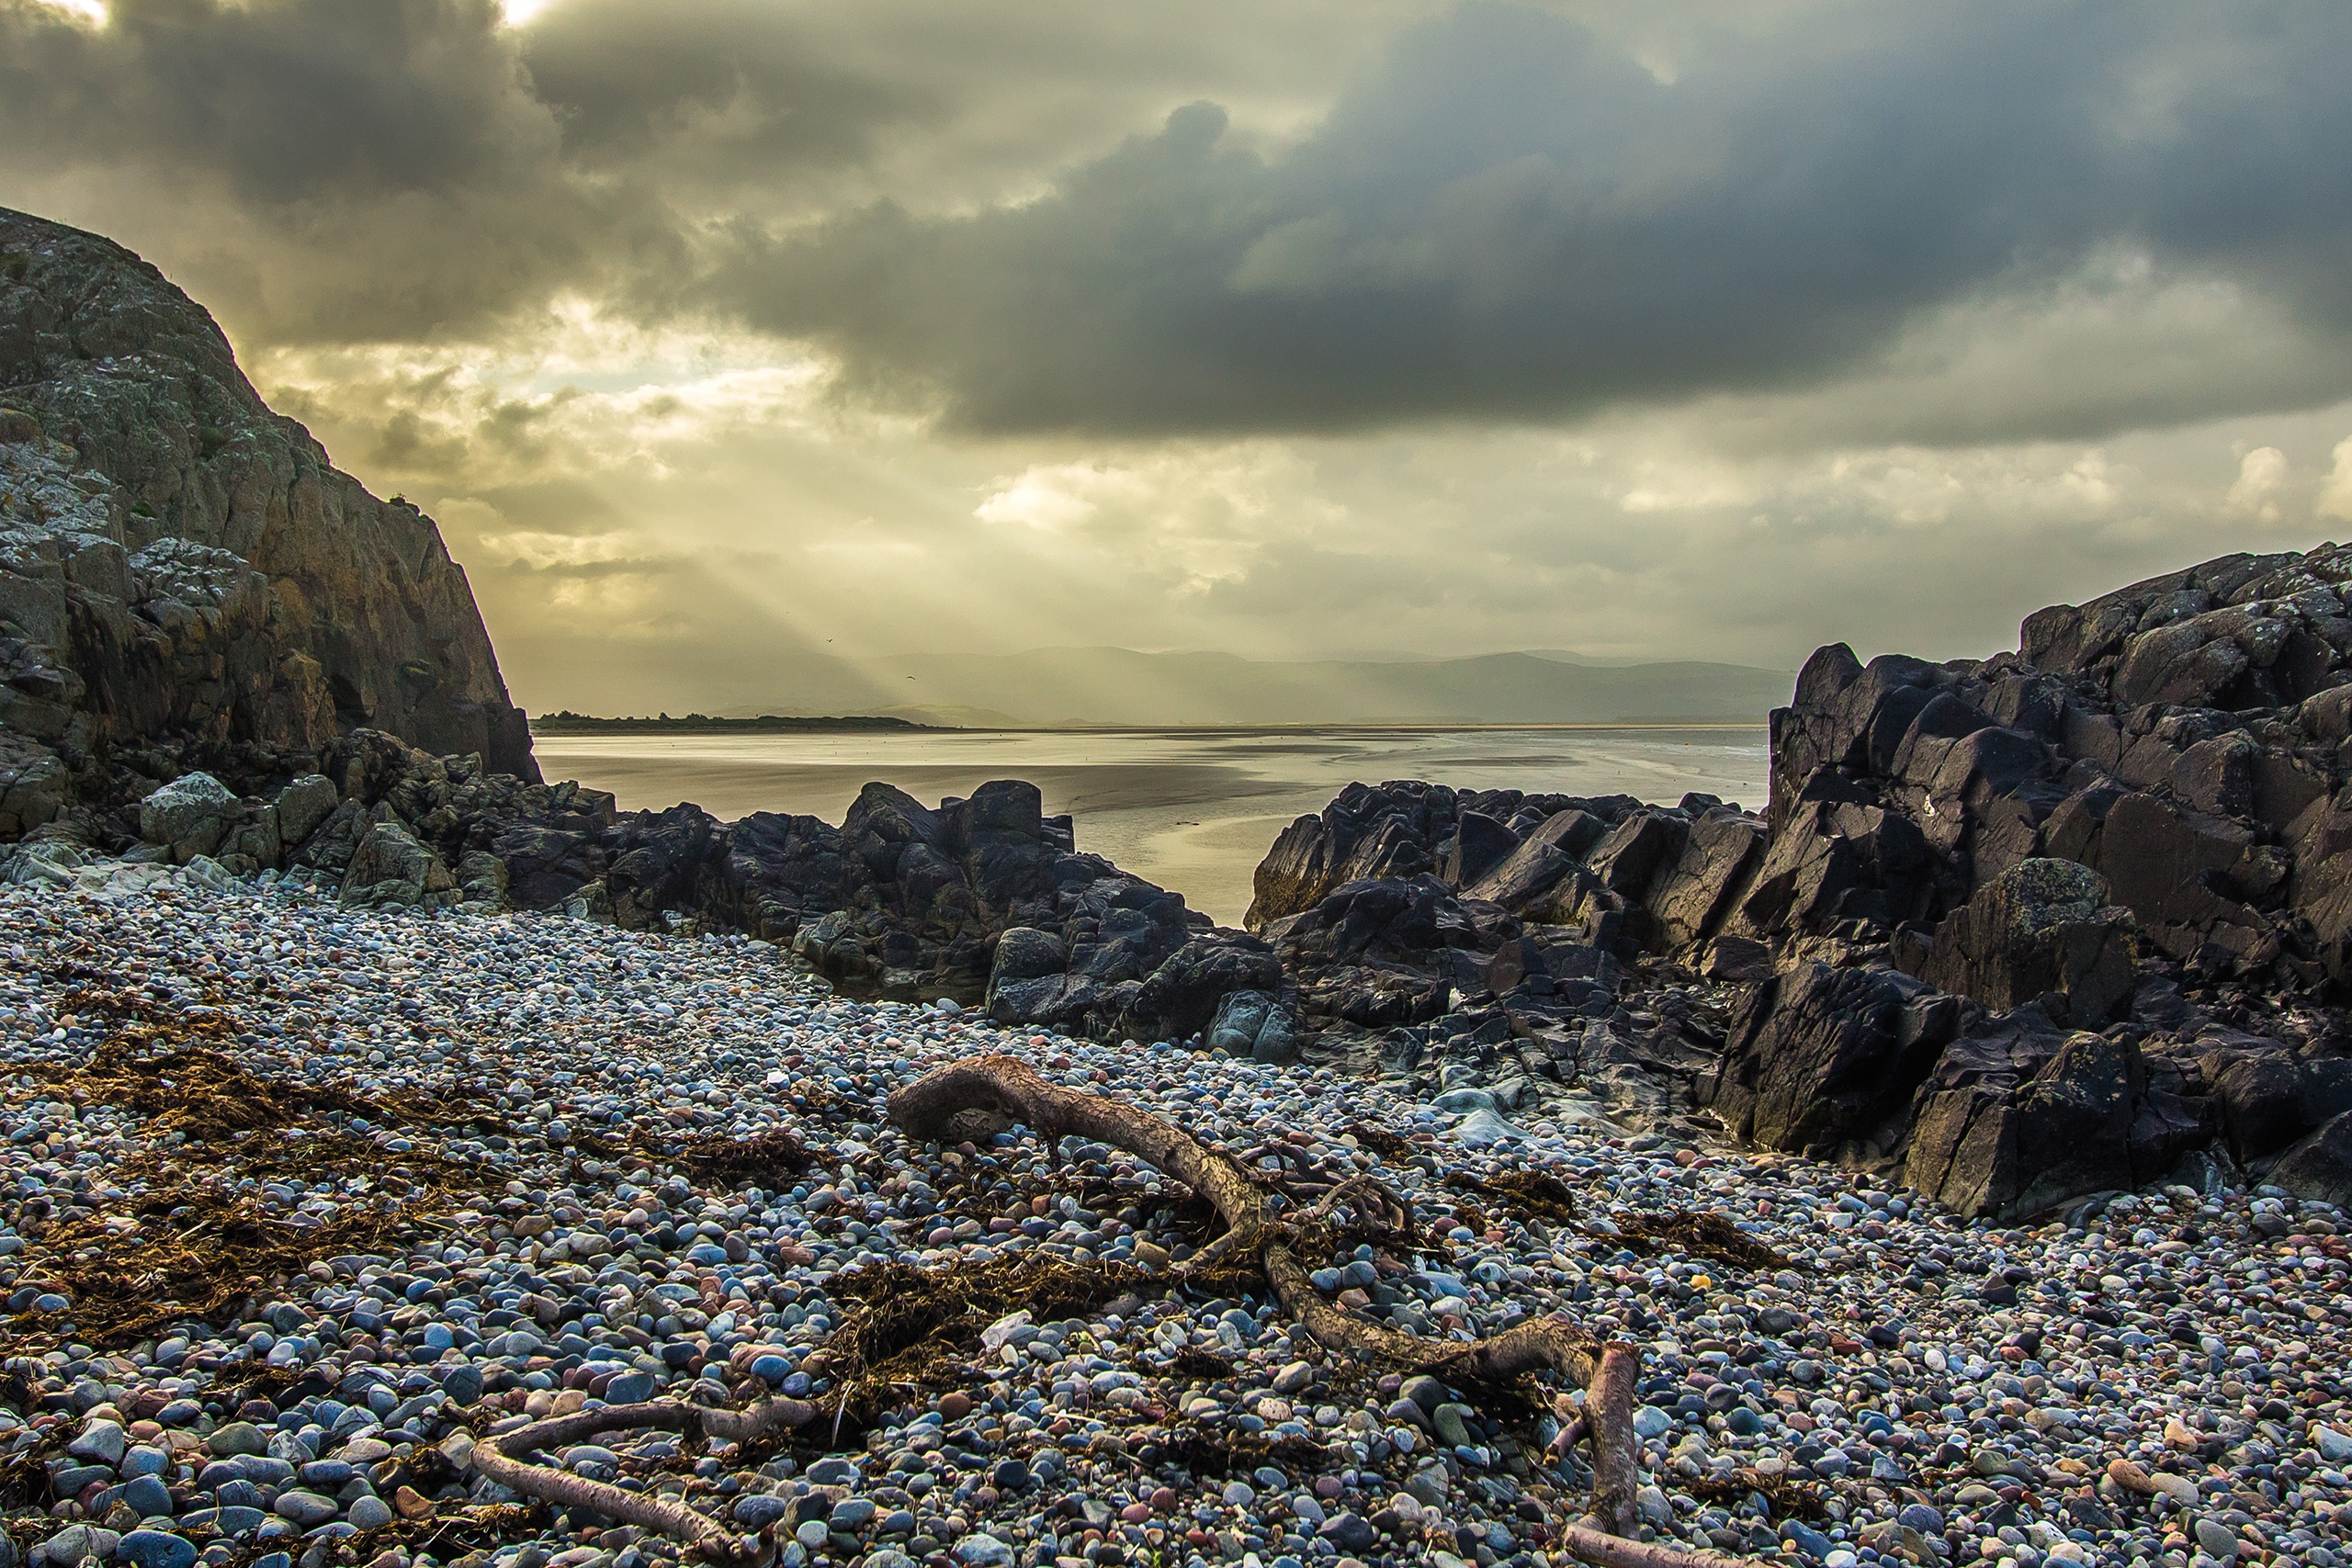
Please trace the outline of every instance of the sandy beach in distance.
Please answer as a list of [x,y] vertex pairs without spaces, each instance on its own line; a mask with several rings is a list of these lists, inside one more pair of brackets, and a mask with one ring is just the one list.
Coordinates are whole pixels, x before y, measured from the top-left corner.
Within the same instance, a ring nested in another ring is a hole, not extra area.
[[1766,729],[1760,725],[1703,727],[944,732],[878,734],[541,736],[534,743],[545,774],[614,792],[625,809],[655,809],[689,800],[726,820],[761,810],[815,815],[836,823],[865,782],[883,779],[929,803],[997,778],[1022,777],[1040,786],[1047,812],[1072,814],[1079,846],[1175,891],[1224,924],[1238,924],[1250,901],[1251,873],[1276,835],[1296,816],[1315,812],[1349,782],[1419,777],[1461,787],[1628,795],[1668,803],[1692,790],[1761,807],[1768,771]]

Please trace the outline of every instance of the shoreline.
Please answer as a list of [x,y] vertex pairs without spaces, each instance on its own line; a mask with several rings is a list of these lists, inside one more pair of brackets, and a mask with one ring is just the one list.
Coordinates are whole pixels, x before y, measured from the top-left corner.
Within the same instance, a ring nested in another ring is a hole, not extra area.
[[[1642,1341],[1643,1517],[1664,1539],[1827,1568],[1893,1560],[2179,1566],[2255,1520],[2272,1560],[2324,1565],[2344,1551],[2346,1482],[2344,1217],[2319,1204],[2176,1189],[2086,1205],[2075,1228],[1971,1224],[1802,1159],[1619,1134],[1565,1098],[1514,1107],[1509,1084],[1461,1085],[1432,1104],[1314,1066],[1273,1067],[1166,1046],[1099,1045],[924,1006],[843,1002],[774,947],[741,936],[650,934],[559,917],[362,911],[306,891],[238,883],[220,892],[0,893],[0,951],[12,952],[0,1044],[17,1136],[0,1147],[10,1358],[34,1404],[0,1420],[0,1450],[71,1461],[53,1473],[110,1517],[133,1496],[165,1508],[143,1528],[227,1562],[348,1538],[369,1557],[398,1542],[401,1509],[455,1522],[497,1495],[442,1457],[459,1432],[595,1399],[672,1390],[736,1403],[753,1386],[822,1393],[820,1349],[855,1309],[842,1272],[1035,1255],[1164,1268],[1187,1249],[1165,1181],[1125,1157],[1073,1145],[1061,1169],[1026,1135],[964,1152],[910,1146],[877,1113],[888,1089],[954,1055],[1012,1048],[1060,1081],[1124,1095],[1235,1143],[1293,1128],[1305,1148],[1381,1173],[1434,1219],[1432,1249],[1330,1278],[1398,1325],[1491,1330],[1544,1310]],[[684,1461],[673,1437],[621,1434],[573,1463],[686,1480],[682,1495],[740,1527],[778,1521],[787,1561],[971,1568],[1084,1556],[1099,1541],[1145,1562],[1464,1565],[1480,1556],[1548,1568],[1547,1532],[1583,1495],[1500,1408],[1355,1378],[1264,1305],[1158,1294],[1154,1284],[1097,1313],[1008,1329],[1011,1356],[950,1348],[948,1388],[909,1392],[868,1429],[779,1458]],[[112,1291],[187,1224],[156,1207],[243,1173],[283,1269],[224,1323],[157,1322],[100,1345],[98,1299],[42,1301],[67,1276]],[[93,1069],[138,1048],[215,1053],[239,1073],[202,1105],[141,1112]],[[675,1557],[661,1540],[558,1520],[475,1532],[511,1568],[523,1541],[623,1568]],[[1786,1268],[1633,1242],[1646,1214],[1719,1213]],[[1568,1182],[1585,1217],[1550,1223],[1446,1184],[1536,1168]],[[693,1151],[784,1129],[817,1156],[805,1172],[718,1177]],[[163,1142],[173,1115],[232,1114],[261,1084],[288,1124]],[[1258,1455],[1225,1476],[1170,1467],[1181,1443]],[[77,1528],[47,1504],[10,1520],[24,1546]],[[51,1247],[103,1232],[101,1260],[76,1266]],[[437,1174],[384,1207],[399,1170]],[[1386,1156],[1356,1126],[1405,1140]]]

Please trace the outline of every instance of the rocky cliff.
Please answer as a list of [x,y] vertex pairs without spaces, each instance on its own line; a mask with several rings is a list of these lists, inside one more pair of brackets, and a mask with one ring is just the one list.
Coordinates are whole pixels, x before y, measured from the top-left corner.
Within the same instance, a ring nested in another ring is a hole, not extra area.
[[2352,1038],[2343,1011],[2352,971],[2352,550],[2331,546],[2306,555],[2231,556],[2028,618],[2017,654],[1945,663],[1819,649],[1773,720],[1771,799],[1760,815],[1693,795],[1673,807],[1405,784],[1354,787],[1284,832],[1260,870],[1250,919],[1283,958],[1288,998],[1316,1040],[1504,1110],[1554,1081],[1645,1128],[1705,1122],[1755,1144],[1870,1165],[1968,1212],[2029,1213],[2100,1191],[2247,1169],[2352,1191]]
[[438,753],[479,754],[492,770],[536,778],[526,716],[510,703],[469,587],[430,520],[403,502],[379,500],[334,467],[300,424],[270,412],[238,368],[227,340],[207,312],[135,255],[100,237],[0,209],[0,725],[11,731],[17,773],[54,751],[69,773],[96,753],[166,738],[311,750],[356,727],[376,728]]

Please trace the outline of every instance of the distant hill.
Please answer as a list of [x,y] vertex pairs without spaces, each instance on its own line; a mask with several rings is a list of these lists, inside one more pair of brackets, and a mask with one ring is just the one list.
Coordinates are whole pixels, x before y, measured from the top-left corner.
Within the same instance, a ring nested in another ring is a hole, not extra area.
[[538,735],[622,733],[753,733],[843,731],[915,732],[938,728],[897,716],[811,716],[765,715],[750,717],[723,717],[695,714],[674,718],[665,713],[653,717],[601,717],[565,711],[537,716],[531,720],[532,731]]
[[988,708],[1023,723],[1163,726],[1404,723],[1544,724],[1729,720],[1755,722],[1788,701],[1794,680],[1791,672],[1700,661],[1607,665],[1566,662],[1560,654],[1520,652],[1413,661],[1268,661],[1209,652],[1148,653],[1115,648],[1041,649],[1005,656],[912,656],[861,661],[857,667],[905,704],[896,711]]
[[1387,655],[1317,660],[1263,660],[1211,651],[1147,651],[1102,647],[1039,649],[1007,654],[918,654],[850,660],[797,649],[752,649],[726,666],[657,667],[616,659],[609,667],[572,670],[565,698],[571,708],[644,712],[694,706],[705,714],[840,724],[844,715],[888,716],[919,726],[975,729],[1065,727],[1240,727],[1345,724],[1569,724],[1758,722],[1792,694],[1792,672],[1713,662],[1603,663],[1551,649],[1453,658]]

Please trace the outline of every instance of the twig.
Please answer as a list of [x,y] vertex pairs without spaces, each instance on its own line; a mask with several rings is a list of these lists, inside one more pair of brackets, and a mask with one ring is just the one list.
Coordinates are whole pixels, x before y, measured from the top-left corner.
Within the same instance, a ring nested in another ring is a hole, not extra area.
[[1636,1520],[1634,1500],[1638,1483],[1630,1408],[1639,1351],[1628,1344],[1598,1345],[1565,1317],[1549,1316],[1465,1345],[1431,1340],[1358,1319],[1321,1296],[1291,1250],[1299,1230],[1270,1214],[1266,1190],[1233,1153],[1206,1148],[1168,1120],[1127,1103],[1052,1084],[1019,1058],[998,1055],[951,1063],[891,1093],[889,1118],[913,1137],[934,1141],[959,1112],[992,1109],[1029,1126],[1050,1145],[1072,1133],[1134,1153],[1208,1201],[1227,1228],[1191,1262],[1255,1249],[1263,1274],[1284,1310],[1327,1348],[1458,1382],[1504,1382],[1530,1371],[1549,1370],[1587,1385],[1586,1416],[1596,1451],[1594,1505],[1602,1529],[1564,1525],[1559,1544],[1569,1553],[1606,1568],[1705,1568],[1739,1560],[1626,1539]]
[[493,1482],[560,1507],[578,1508],[673,1537],[706,1561],[733,1568],[755,1568],[771,1561],[775,1547],[768,1530],[750,1539],[731,1533],[718,1521],[680,1502],[638,1493],[524,1460],[517,1455],[568,1447],[606,1431],[648,1427],[674,1430],[738,1444],[768,1432],[807,1425],[817,1414],[814,1406],[799,1399],[774,1398],[740,1411],[704,1408],[678,1399],[604,1407],[543,1420],[476,1442],[470,1463]]

